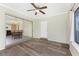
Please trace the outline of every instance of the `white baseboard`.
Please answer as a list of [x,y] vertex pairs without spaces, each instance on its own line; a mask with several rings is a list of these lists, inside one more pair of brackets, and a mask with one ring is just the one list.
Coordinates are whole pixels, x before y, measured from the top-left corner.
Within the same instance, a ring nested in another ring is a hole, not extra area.
[[6,48],[0,48],[0,50],[4,50]]

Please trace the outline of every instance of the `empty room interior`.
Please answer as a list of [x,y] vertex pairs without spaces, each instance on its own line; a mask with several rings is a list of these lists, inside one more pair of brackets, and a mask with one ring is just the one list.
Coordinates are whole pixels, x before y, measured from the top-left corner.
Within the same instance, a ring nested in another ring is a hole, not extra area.
[[0,3],[0,56],[79,56],[79,26],[78,21],[79,23],[79,4],[77,3]]

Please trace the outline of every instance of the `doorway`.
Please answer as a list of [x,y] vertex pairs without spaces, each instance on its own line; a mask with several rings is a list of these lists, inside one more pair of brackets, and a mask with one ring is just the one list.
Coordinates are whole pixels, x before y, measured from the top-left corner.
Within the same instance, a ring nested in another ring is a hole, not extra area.
[[9,15],[6,15],[6,19],[5,17],[6,21],[6,28],[5,26],[6,30],[5,29],[6,33],[6,47],[9,47],[16,44],[26,41],[32,38],[32,22],[27,21],[23,19],[13,16]]

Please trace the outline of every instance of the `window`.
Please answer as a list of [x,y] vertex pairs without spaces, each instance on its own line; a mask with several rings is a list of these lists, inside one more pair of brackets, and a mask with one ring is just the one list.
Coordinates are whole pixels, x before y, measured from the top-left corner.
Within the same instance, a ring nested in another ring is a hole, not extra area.
[[78,7],[74,14],[74,24],[75,36],[75,42],[79,44],[79,9]]

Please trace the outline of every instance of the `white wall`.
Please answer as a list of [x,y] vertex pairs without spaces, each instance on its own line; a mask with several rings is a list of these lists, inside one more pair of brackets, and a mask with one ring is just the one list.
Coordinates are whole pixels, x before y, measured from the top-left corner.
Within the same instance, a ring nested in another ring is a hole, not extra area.
[[[34,33],[33,31],[34,37],[40,38],[40,37],[44,38],[48,38],[48,40],[52,41],[61,42],[59,43],[64,43],[68,44],[69,43],[68,34],[67,36],[68,32],[68,19],[69,21],[68,15],[69,17],[68,13],[63,13],[55,16],[44,18],[40,18],[40,20],[38,20],[34,21],[33,27],[34,29],[33,28]],[[47,26],[47,30],[46,27],[45,27],[46,25],[42,24],[42,22],[47,22]],[[45,32],[44,30],[45,29]]]
[[68,13],[65,13],[58,15],[47,18],[48,24],[48,29],[47,27],[48,33],[48,40],[59,42],[64,43],[68,43],[69,40],[67,38],[67,23],[68,17]]
[[[68,33],[68,26],[69,14],[66,12],[55,16],[43,18],[39,18],[41,19],[38,21],[40,23],[35,22],[38,24],[35,25],[36,27],[35,26],[36,30],[39,29],[41,30],[36,31],[36,35],[39,35],[39,37],[48,38],[48,40],[52,41],[56,41],[57,42],[69,44]],[[46,25],[41,24],[43,23],[41,22],[47,22],[47,26],[47,30],[46,27],[45,27]],[[46,30],[44,31],[45,28]],[[46,33],[46,31],[47,31],[47,32]]]
[[6,36],[5,31],[5,17],[4,19],[5,15],[4,12],[0,10],[0,50],[4,49],[5,47],[5,34]]
[[23,36],[33,37],[32,36],[32,22],[24,21],[23,24],[24,22],[23,27]]

